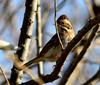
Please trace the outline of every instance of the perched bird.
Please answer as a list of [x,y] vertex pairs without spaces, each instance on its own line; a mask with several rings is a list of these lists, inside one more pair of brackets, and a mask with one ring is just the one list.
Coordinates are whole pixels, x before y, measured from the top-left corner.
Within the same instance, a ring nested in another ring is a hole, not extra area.
[[[48,42],[43,48],[42,50],[37,57],[31,60],[25,64],[24,65],[29,67],[31,65],[35,63],[37,63],[41,61],[55,61],[60,57],[62,52],[62,48],[59,41],[57,33],[48,41]],[[72,26],[70,21],[68,19],[66,15],[61,15],[57,20],[57,27],[60,39],[61,39],[62,44],[64,47],[64,49],[67,45],[69,41],[70,42],[73,38],[75,34],[74,31],[74,30]]]

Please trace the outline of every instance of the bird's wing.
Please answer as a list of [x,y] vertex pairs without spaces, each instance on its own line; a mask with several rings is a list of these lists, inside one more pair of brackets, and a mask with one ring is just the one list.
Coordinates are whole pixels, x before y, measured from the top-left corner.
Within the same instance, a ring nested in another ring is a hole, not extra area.
[[47,43],[43,48],[39,55],[36,57],[40,57],[45,55],[53,46],[57,46],[59,43],[58,37],[56,33],[49,41],[48,43],[47,41]]
[[41,61],[41,59],[53,46],[57,46],[59,43],[58,37],[56,33],[49,41],[43,48],[39,55],[35,58],[24,64],[24,65],[29,67],[29,66],[33,64],[31,63],[37,63],[40,59]]

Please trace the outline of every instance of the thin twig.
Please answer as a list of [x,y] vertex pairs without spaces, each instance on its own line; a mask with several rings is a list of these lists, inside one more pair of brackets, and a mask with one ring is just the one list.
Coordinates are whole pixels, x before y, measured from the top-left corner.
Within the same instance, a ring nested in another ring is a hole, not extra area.
[[[40,0],[38,0],[37,3],[37,12],[36,16],[37,20],[36,18],[37,22],[37,24],[36,35],[37,39],[36,37],[37,43],[37,57],[38,55],[42,49],[42,31],[41,24],[42,26],[41,21],[41,11],[40,4]],[[38,71],[39,77],[42,73],[43,75],[43,62],[39,62],[38,67]]]
[[2,68],[1,66],[0,69],[2,73],[3,74],[5,79],[7,83],[7,85],[11,85],[10,84],[5,73]]
[[95,17],[95,13],[94,13],[92,5],[90,1],[91,0],[85,0],[85,1],[87,5],[88,10],[91,17]]
[[[57,5],[56,6],[57,10],[55,11],[59,11],[67,4],[65,3],[69,0],[61,0],[61,2]],[[50,10],[49,16],[54,13],[54,10],[56,9],[52,8]]]
[[56,32],[58,36],[59,41],[62,48],[63,50],[64,48],[64,47],[61,40],[59,33],[57,24],[56,19],[56,0],[54,0],[54,7],[55,11],[54,20],[55,24]]

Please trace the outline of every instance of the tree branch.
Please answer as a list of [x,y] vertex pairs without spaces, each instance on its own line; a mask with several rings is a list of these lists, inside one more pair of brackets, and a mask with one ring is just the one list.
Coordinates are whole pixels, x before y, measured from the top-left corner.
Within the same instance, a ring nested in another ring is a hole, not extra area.
[[[41,11],[40,4],[40,0],[38,0],[37,3],[37,12],[36,16],[37,20],[36,18],[37,22],[36,35],[37,39],[36,37],[37,45],[37,57],[38,55],[42,49],[42,30],[41,25],[42,27],[41,20]],[[42,73],[43,75],[43,62],[39,62],[38,67],[38,71],[39,77]]]
[[7,85],[11,85],[10,84],[5,73],[1,67],[0,68],[0,69],[2,73],[3,74],[5,79],[7,83]]
[[[20,61],[22,65],[26,62],[29,51],[29,47],[31,40],[33,28],[35,15],[36,15],[37,5],[37,0],[26,0],[26,5],[25,3],[26,8],[24,17],[23,24],[22,26],[20,35],[18,44],[19,48],[20,48],[22,49],[18,50],[17,51],[15,54],[16,56],[14,57],[17,57],[19,61]],[[16,69],[17,67],[15,64],[12,69],[10,81],[11,85],[16,85],[16,83],[19,84],[20,82],[20,78],[18,78],[22,76],[21,75],[22,71],[19,71]]]

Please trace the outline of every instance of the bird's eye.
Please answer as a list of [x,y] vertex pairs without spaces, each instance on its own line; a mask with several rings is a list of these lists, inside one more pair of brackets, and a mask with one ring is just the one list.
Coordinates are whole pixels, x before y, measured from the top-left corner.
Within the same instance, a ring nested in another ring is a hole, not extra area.
[[64,22],[61,23],[64,25]]

